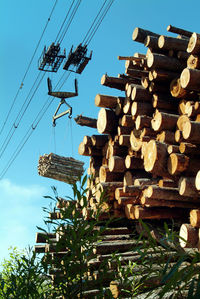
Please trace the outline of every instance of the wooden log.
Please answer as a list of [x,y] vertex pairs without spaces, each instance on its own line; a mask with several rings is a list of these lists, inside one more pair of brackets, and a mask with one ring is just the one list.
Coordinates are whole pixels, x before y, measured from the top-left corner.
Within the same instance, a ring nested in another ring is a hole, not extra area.
[[112,88],[118,89],[122,91],[126,90],[125,89],[125,86],[128,81],[128,80],[120,78],[108,76],[109,75],[103,75],[101,79],[101,85],[102,85]]
[[169,156],[168,161],[168,165],[167,163],[168,170],[171,175],[179,175],[187,169],[189,165],[189,158],[183,154],[173,153]]
[[114,112],[110,110],[103,108],[101,108],[98,114],[97,127],[98,132],[102,134],[108,134],[115,131],[116,129],[117,120]]
[[121,120],[121,125],[124,126],[133,128],[135,124],[135,117],[134,117],[131,115],[123,115],[122,119]]
[[200,189],[200,171],[199,169],[196,175],[195,182],[196,189],[199,191]]
[[113,156],[109,158],[109,164],[108,162],[109,171],[112,172],[116,172],[123,173],[126,169],[125,163],[125,159],[121,157],[117,156]]
[[[120,143],[120,136],[123,135],[129,135],[129,139],[130,137],[131,132],[133,128],[134,127],[119,126],[117,128],[117,133],[119,137],[119,145]],[[130,144],[129,145],[130,147]]]
[[143,169],[143,160],[141,159],[139,159],[129,155],[127,155],[125,161],[125,165],[127,169]]
[[195,177],[180,177],[178,184],[179,192],[179,194],[183,196],[194,197],[199,197],[200,195],[195,186]]
[[140,196],[140,195],[142,191],[142,190],[141,186],[129,185],[128,186],[124,186],[123,188],[123,192],[126,194],[130,194],[130,196],[132,196],[136,197]]
[[130,135],[130,142],[132,150],[136,151],[140,151],[142,146],[142,141],[139,135],[140,135],[141,131],[140,132],[135,130],[133,130]]
[[182,72],[181,71],[180,81],[182,88],[184,88],[190,90],[199,92],[200,90],[200,70],[194,69],[184,68]]
[[131,99],[134,101],[141,102],[139,101],[144,102],[150,102],[152,100],[152,96],[148,91],[148,90],[141,86],[137,86],[133,87],[131,95]]
[[141,85],[144,87],[142,88],[148,89],[150,82],[149,78],[143,76],[141,79]]
[[169,83],[165,82],[159,82],[154,81],[150,82],[150,83],[148,87],[149,92],[152,93],[168,93],[169,89]]
[[106,254],[116,252],[125,252],[132,249],[134,245],[135,247],[137,243],[136,241],[128,240],[123,240],[125,241],[107,242],[97,243],[96,247],[93,249],[93,253],[96,255],[101,254]]
[[113,156],[124,156],[124,158],[127,154],[127,147],[125,147],[119,146],[115,144],[113,145],[109,145],[106,155],[107,159],[108,159]]
[[200,35],[195,32],[191,35],[191,36],[189,40],[188,46],[187,48],[187,52],[193,54],[199,54],[200,52]]
[[147,172],[139,170],[135,171],[131,170],[132,171],[127,171],[125,172],[123,182],[124,186],[134,185],[134,183],[135,179],[140,178],[149,178],[150,175]]
[[123,207],[124,207],[128,204],[139,204],[140,202],[140,200],[138,198],[129,196],[130,197],[123,197],[125,196],[121,197],[118,199],[118,204],[119,204]]
[[198,101],[194,102],[188,102],[187,100],[186,108],[186,112],[188,116],[188,117],[192,117],[198,115],[200,112],[200,103]]
[[150,127],[151,125],[151,123],[152,117],[145,115],[138,115],[135,121],[135,128],[138,130],[140,130],[144,128],[145,127]]
[[157,111],[154,114],[153,118],[151,122],[152,127],[154,131],[168,130],[172,130],[175,129],[179,116],[175,114],[171,114]]
[[192,209],[190,212],[190,224],[194,227],[200,227],[200,209]]
[[126,70],[125,68],[125,73],[129,76],[135,77],[137,78],[141,78],[143,76],[148,76],[148,71],[141,70],[128,68]]
[[186,60],[186,62],[190,54],[186,52],[182,51],[178,51],[177,54],[177,58],[180,60]]
[[149,72],[149,74],[150,72],[152,76],[152,80],[160,82],[163,82],[161,81],[165,82],[170,81],[179,76],[179,73],[173,71],[158,69],[154,69]]
[[152,140],[148,142],[145,153],[144,158],[144,168],[147,172],[151,172],[162,176],[168,176],[167,167],[167,154],[168,156],[167,149],[167,145],[164,143],[159,142],[154,140]]
[[186,30],[170,25],[167,26],[167,31],[182,35],[187,37],[191,37],[192,33],[192,32]]
[[177,127],[181,132],[183,129],[183,127],[184,123],[189,121],[189,120],[188,116],[184,115],[183,115],[179,116],[179,117],[177,121]]
[[156,53],[156,49],[158,52],[160,48],[158,46],[158,39],[159,37],[157,36],[147,35],[144,41],[144,45],[149,48],[152,50],[150,51],[155,51]]
[[137,27],[136,27],[133,32],[132,37],[133,41],[138,41],[136,42],[144,43],[145,40],[148,35],[152,36],[159,37],[159,34],[154,33],[150,31]]
[[117,105],[117,97],[113,96],[98,94],[95,97],[95,105],[98,107],[109,108],[114,109]]
[[127,82],[126,89],[126,96],[131,99],[131,97],[132,91],[135,86],[139,86],[139,85],[128,83]]
[[130,135],[120,135],[119,138],[119,145],[123,146],[130,147]]
[[92,145],[95,147],[100,148],[98,147],[102,148],[108,140],[108,135],[92,135],[91,137]]
[[176,182],[175,182],[172,180],[160,179],[158,183],[158,186],[161,187],[178,188],[176,187],[178,187]]
[[149,115],[150,117],[151,113],[152,115],[153,109],[151,104],[147,102],[136,102],[134,101],[131,106],[131,112],[132,116],[145,115]]
[[164,94],[153,94],[152,104],[154,108],[167,110],[173,111],[177,111],[178,106],[177,102],[175,102],[172,98],[168,97],[167,101],[166,98],[162,95]]
[[179,209],[175,208],[147,208],[139,206],[133,206],[133,210],[134,218],[130,218],[133,219],[164,219],[179,218],[183,217],[186,214],[182,209],[178,208]]
[[177,153],[179,153],[179,146],[177,145],[169,145],[167,148],[167,150],[168,154]]
[[197,146],[193,144],[189,143],[181,142],[179,146],[179,149],[180,153],[191,156],[199,156],[200,154],[200,148]]
[[198,230],[194,228],[191,224],[189,224],[185,223],[187,224],[182,224],[180,228],[179,237],[179,242],[181,247],[184,248],[195,248],[197,247],[198,239]]
[[160,54],[150,53],[147,58],[147,66],[150,68],[154,68],[154,69],[158,68],[166,70],[171,70],[176,72],[180,71],[185,67],[186,63],[183,63],[178,60],[178,59],[171,57],[166,56],[162,54]]
[[175,139],[175,135],[174,132],[170,131],[163,131],[159,134],[158,134],[156,139],[161,142],[163,142],[167,144],[174,144],[176,143]]
[[200,128],[200,124],[199,122],[191,121],[187,121],[183,124],[183,128],[182,133],[185,140],[190,143],[195,143],[200,144],[199,132]]
[[75,117],[74,119],[78,125],[85,126],[93,128],[97,128],[97,119],[86,117],[81,115],[77,115],[76,119]]
[[200,57],[196,55],[192,55],[192,54],[188,57],[187,62],[187,67],[191,69],[200,69]]
[[178,143],[182,142],[184,139],[182,135],[182,131],[178,130],[176,130],[175,133],[174,137],[175,135],[175,141]]
[[131,107],[132,103],[131,98],[130,100],[127,96],[124,101],[123,110],[124,114],[126,114],[130,115],[131,113]]
[[158,40],[158,45],[160,49],[169,50],[174,49],[172,50],[181,51],[186,51],[187,49],[188,43],[188,39],[180,39],[172,37],[161,35]]
[[192,202],[179,201],[171,200],[167,200],[147,198],[144,196],[143,195],[140,199],[140,204],[141,204],[146,207],[151,208],[156,207],[160,207],[177,208],[188,209],[195,208],[193,207],[199,208],[200,206],[199,202],[194,203]]
[[108,167],[106,166],[101,166],[99,170],[99,176],[100,182],[109,182],[118,181],[122,182],[123,180],[123,174],[120,173],[110,172]]
[[[185,196],[180,195],[178,190],[177,188],[161,187],[154,185],[153,185],[146,188],[143,193],[145,197],[155,199],[167,200],[182,201],[190,201],[191,203],[191,198],[189,198]],[[196,203],[196,199],[192,199],[195,201]]]
[[154,184],[153,185],[158,183],[158,179],[148,178],[138,178],[134,180],[134,186],[146,187],[146,186],[150,185]]
[[189,94],[188,90],[184,89],[181,85],[180,78],[176,78],[172,80],[170,84],[170,91],[172,96],[178,98],[188,98],[186,97],[190,95]]
[[86,146],[92,146],[92,140],[90,136],[85,135],[83,139],[83,144]]

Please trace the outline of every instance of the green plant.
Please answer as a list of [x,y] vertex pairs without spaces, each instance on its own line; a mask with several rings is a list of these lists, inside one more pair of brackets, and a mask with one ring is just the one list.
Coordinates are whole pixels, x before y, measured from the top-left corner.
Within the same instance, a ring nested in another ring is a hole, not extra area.
[[44,268],[40,260],[36,256],[36,255],[29,246],[29,248],[20,252],[17,248],[11,248],[12,250],[9,255],[9,259],[5,259],[2,265],[2,271],[0,275],[0,298],[5,298],[26,299],[31,298],[29,299],[47,298],[48,292],[50,289],[50,282],[48,278],[44,272]]

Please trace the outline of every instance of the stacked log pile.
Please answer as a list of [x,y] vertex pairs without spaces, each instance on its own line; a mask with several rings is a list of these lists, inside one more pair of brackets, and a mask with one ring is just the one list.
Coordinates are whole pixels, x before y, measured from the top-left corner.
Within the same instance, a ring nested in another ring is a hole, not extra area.
[[[156,241],[153,247],[145,240],[146,248],[143,249],[143,242],[141,237],[138,241],[138,233],[140,234],[142,228],[140,224],[134,225],[132,221],[124,219],[108,223],[103,221],[94,227],[90,234],[100,230],[99,240],[93,244],[93,255],[88,256],[85,269],[88,269],[85,274],[86,284],[82,286],[83,290],[82,298],[94,298],[99,295],[103,288],[106,298],[106,292],[111,292],[113,298],[127,298],[125,290],[131,290],[132,285],[138,284],[142,281],[145,285],[144,292],[155,289],[155,293],[162,285],[160,274],[162,272],[163,266],[168,260],[168,271],[172,268],[177,261],[176,251],[166,243],[164,248],[159,243],[163,244],[163,235],[159,234],[154,225],[152,225],[149,232],[154,240]],[[70,250],[66,247],[64,241],[62,247],[59,241],[65,237],[65,232],[58,227],[56,232],[52,233],[48,233],[40,232],[36,233],[36,239],[35,252],[44,254],[44,259],[49,265],[48,273],[55,287],[61,281],[65,282],[65,272],[64,263],[65,257],[70,255]],[[60,215],[65,216],[62,212],[69,205],[69,201],[59,198],[57,206],[60,211],[56,213],[52,211],[49,215],[50,219],[65,219]],[[125,276],[121,276],[120,281],[116,280],[119,263],[124,272],[130,267],[130,263],[134,264],[134,268]],[[149,274],[147,264],[151,270],[151,274]],[[148,275],[148,279],[144,280],[145,275]],[[145,265],[142,264],[145,256]],[[78,207],[77,201],[73,203]],[[142,297],[143,288],[140,291]]]
[[38,167],[38,171],[39,175],[61,181],[71,184],[72,184],[79,180],[84,171],[83,168],[84,163],[80,161],[70,157],[71,158],[61,156],[51,153],[39,157]]
[[[126,217],[130,219],[157,219],[182,218],[183,223],[187,222],[190,214],[197,210],[195,227],[199,226],[200,220],[199,216],[200,204],[200,175],[199,171],[200,167],[200,139],[199,135],[200,121],[200,80],[200,66],[199,62],[200,52],[200,35],[169,25],[167,30],[180,35],[174,37],[161,35],[136,27],[131,38],[135,41],[144,44],[147,48],[146,54],[136,53],[132,56],[125,57],[119,56],[119,60],[125,60],[125,74],[112,77],[105,75],[100,79],[102,85],[122,91],[124,95],[116,96],[97,94],[95,98],[95,105],[100,108],[97,121],[97,130],[100,135],[85,136],[79,147],[79,154],[90,157],[88,188],[88,211],[92,212],[94,218],[97,206],[101,205],[103,217]],[[102,190],[107,199],[106,203],[102,203]],[[91,213],[84,211],[86,217],[91,217]]]

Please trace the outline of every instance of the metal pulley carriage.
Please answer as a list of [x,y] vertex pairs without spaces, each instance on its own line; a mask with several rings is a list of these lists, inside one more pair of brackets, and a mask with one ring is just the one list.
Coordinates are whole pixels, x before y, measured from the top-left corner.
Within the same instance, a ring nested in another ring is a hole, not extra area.
[[60,52],[60,44],[58,43],[56,44],[52,43],[46,50],[46,45],[39,59],[38,64],[38,69],[42,71],[55,72],[58,70],[63,61],[66,57],[65,52],[65,48],[62,55]]
[[[90,53],[89,57],[85,56],[87,55],[87,45],[82,46],[81,42],[76,48],[73,52],[73,46],[72,46],[69,54],[63,68],[64,70],[68,70],[76,73],[81,74],[84,69],[92,57],[92,50]],[[70,69],[69,70],[70,66],[74,66],[75,69]]]

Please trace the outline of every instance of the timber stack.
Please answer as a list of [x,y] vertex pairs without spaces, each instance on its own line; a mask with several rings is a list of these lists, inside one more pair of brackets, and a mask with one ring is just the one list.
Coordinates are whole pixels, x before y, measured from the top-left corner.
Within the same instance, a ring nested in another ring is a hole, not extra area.
[[[118,60],[125,60],[125,74],[119,74],[116,78],[104,74],[101,79],[101,84],[109,88],[119,90],[119,97],[106,94],[97,94],[95,98],[95,105],[100,108],[97,121],[97,129],[98,133],[91,136],[84,136],[83,140],[79,146],[79,154],[90,157],[87,199],[88,203],[87,211],[82,211],[86,218],[95,216],[97,206],[101,206],[102,212],[102,217],[124,217],[135,220],[140,219],[159,219],[180,218],[183,224],[186,224],[189,218],[193,227],[200,227],[200,98],[200,34],[181,29],[170,25],[166,30],[179,35],[174,37],[162,35],[136,27],[131,38],[136,42],[143,43],[147,50],[145,54],[136,53],[132,56],[119,56]],[[102,202],[102,192],[103,192],[107,201]]]
[[44,177],[52,178],[53,179],[71,184],[72,184],[79,180],[84,171],[83,167],[84,163],[71,157],[65,157],[50,153],[39,157],[38,168],[38,174]]

